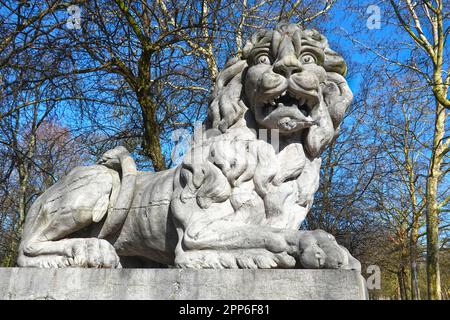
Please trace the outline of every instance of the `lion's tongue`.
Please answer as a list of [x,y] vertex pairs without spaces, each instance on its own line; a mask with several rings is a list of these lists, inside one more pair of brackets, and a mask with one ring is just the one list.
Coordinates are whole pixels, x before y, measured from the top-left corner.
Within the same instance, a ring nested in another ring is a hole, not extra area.
[[286,117],[292,118],[294,120],[305,122],[311,122],[313,121],[311,117],[306,115],[298,109],[296,105],[292,106],[288,106],[284,105],[280,102],[277,107],[271,113],[270,111],[269,117],[275,117],[279,119]]

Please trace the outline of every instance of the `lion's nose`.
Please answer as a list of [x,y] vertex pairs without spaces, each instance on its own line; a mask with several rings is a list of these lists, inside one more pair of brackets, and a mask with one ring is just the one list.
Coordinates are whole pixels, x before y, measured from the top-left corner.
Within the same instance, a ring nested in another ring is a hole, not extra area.
[[303,71],[303,69],[300,63],[297,58],[293,55],[289,55],[280,60],[276,62],[275,63],[273,67],[273,71],[278,74],[282,75],[287,78],[288,78],[293,74],[298,73]]
[[274,68],[274,72],[284,76],[284,77],[289,78],[292,74],[301,72],[303,70],[299,67],[295,66],[282,66],[278,68]]

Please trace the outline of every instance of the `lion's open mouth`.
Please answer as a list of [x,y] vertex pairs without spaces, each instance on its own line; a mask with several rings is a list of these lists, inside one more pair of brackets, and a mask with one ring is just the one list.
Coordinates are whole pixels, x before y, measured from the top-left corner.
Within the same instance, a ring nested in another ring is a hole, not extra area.
[[305,97],[299,94],[297,96],[289,91],[285,91],[278,96],[270,98],[268,102],[265,105],[266,111],[266,115],[278,108],[296,108],[306,117],[310,116],[311,110],[314,104],[312,100]]
[[256,114],[255,114],[257,121],[264,124],[267,128],[279,129],[284,132],[292,132],[307,128],[317,124],[312,117],[312,111],[318,103],[313,96],[311,96],[291,90],[284,90],[283,92],[273,95],[268,98],[263,98],[259,108],[256,108]]

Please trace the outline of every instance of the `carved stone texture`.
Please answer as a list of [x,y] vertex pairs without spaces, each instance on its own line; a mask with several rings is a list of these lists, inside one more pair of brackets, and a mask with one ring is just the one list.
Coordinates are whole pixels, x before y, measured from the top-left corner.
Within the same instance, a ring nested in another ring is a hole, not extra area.
[[161,172],[138,172],[129,153],[122,146],[108,151],[96,165],[76,168],[37,199],[28,213],[18,261],[19,266],[52,267],[146,267],[169,265],[184,268],[319,268],[360,270],[360,263],[343,247],[337,244],[333,236],[321,230],[299,231],[299,227],[310,209],[319,184],[320,154],[335,137],[344,114],[353,99],[345,78],[346,65],[342,57],[329,48],[326,38],[314,30],[304,30],[296,24],[280,24],[273,30],[259,30],[246,44],[241,58],[230,59],[218,76],[211,99],[207,118],[202,131],[195,135],[193,146],[178,167]]
[[82,269],[76,268],[54,269],[10,268],[0,268],[0,300],[148,300],[251,300],[258,299],[277,300],[298,299],[339,300],[360,300],[367,299],[364,279],[358,271],[344,270],[300,270],[296,269],[274,270],[206,270],[180,269]]

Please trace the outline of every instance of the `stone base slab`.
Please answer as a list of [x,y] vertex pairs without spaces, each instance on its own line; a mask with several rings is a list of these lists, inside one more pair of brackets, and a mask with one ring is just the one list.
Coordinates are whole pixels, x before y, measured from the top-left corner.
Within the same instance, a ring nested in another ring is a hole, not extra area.
[[125,300],[129,299],[144,300],[208,300],[212,299],[241,300],[252,300],[256,299],[279,300],[293,299],[297,300],[310,299],[319,300],[350,299],[355,300],[367,299],[367,293],[364,280],[359,272],[343,270],[301,270],[297,269],[253,270],[216,270],[208,269],[204,270],[182,269],[81,269],[77,268],[55,269],[20,268],[0,268],[0,299],[4,300],[11,299],[106,300]]

